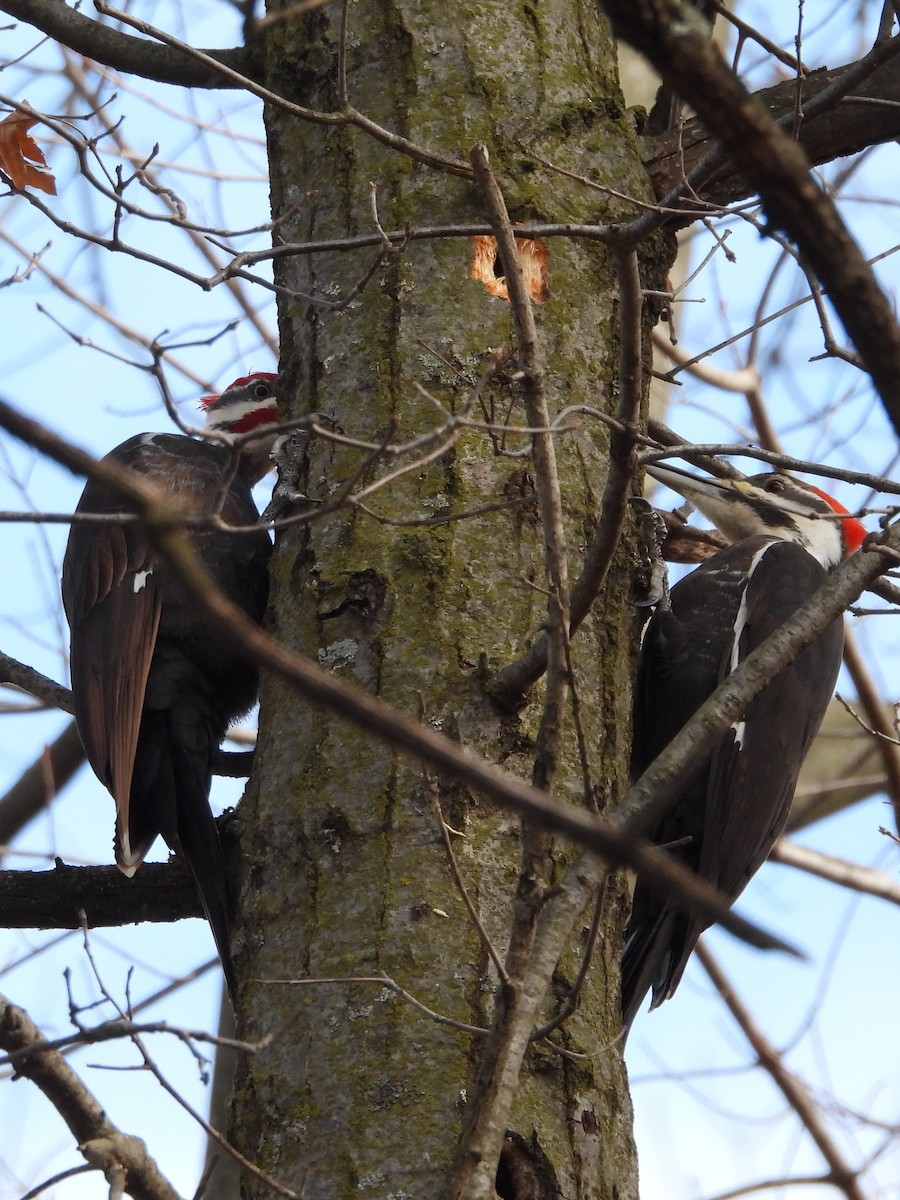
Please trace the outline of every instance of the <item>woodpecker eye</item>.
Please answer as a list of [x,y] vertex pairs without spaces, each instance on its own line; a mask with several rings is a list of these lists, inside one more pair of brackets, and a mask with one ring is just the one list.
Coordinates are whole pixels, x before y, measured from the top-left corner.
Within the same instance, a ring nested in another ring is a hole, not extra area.
[[765,491],[771,493],[779,494],[785,492],[785,482],[776,475],[765,484]]
[[264,382],[260,381],[253,385],[253,395],[256,400],[263,400],[268,398],[272,395],[270,385]]

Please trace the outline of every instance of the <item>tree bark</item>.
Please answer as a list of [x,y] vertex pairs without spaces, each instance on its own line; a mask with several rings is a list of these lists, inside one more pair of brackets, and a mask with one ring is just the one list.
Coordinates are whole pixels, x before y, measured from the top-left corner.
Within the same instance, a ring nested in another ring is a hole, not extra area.
[[[269,1047],[242,1066],[231,1127],[241,1151],[289,1185],[321,1196],[437,1195],[456,1149],[485,1041],[477,1032],[436,1023],[376,981],[384,973],[436,1012],[469,1026],[490,1026],[499,976],[451,877],[431,796],[437,793],[467,891],[499,955],[505,954],[522,859],[519,824],[346,727],[337,716],[300,707],[280,684],[264,684],[256,771],[239,815],[243,872],[239,1037],[274,1035]],[[540,713],[540,690],[517,714],[499,712],[484,694],[486,673],[519,653],[540,628],[546,609],[541,533],[533,507],[520,506],[432,527],[401,524],[518,497],[532,489],[531,460],[496,454],[485,430],[465,429],[447,455],[395,480],[368,500],[382,521],[350,508],[281,533],[277,542],[270,619],[278,637],[400,708],[528,776]],[[350,10],[346,67],[350,102],[368,117],[420,145],[464,163],[474,142],[486,142],[513,219],[616,220],[618,203],[535,164],[530,152],[625,191],[650,198],[631,118],[618,93],[609,31],[592,4],[551,3],[528,13],[497,3],[428,9],[406,0],[386,10],[365,1]],[[510,307],[469,275],[474,247],[463,241],[435,241],[388,255],[359,294],[373,255],[324,254],[280,261],[282,378],[291,416],[324,411],[350,438],[407,441],[444,420],[420,387],[458,414],[494,347],[515,347]],[[498,1187],[515,1196],[524,1153],[553,1195],[605,1198],[637,1195],[630,1105],[620,1052],[617,971],[622,895],[617,885],[605,895],[604,933],[575,1016],[553,1036],[561,1048],[590,1056],[574,1059],[541,1041],[526,1056]],[[344,236],[373,227],[371,180],[384,228],[485,219],[472,182],[420,166],[352,129],[308,126],[272,110],[267,114],[274,214],[287,241]],[[597,244],[559,241],[551,247],[549,300],[536,308],[551,416],[573,403],[616,409],[616,289],[611,260]],[[625,786],[633,616],[628,602],[632,555],[620,549],[599,603],[573,644],[575,675],[592,767],[592,798],[601,808]],[[337,106],[339,31],[324,9],[302,25],[271,36],[268,85],[327,110]],[[556,439],[572,573],[598,514],[609,457],[604,428],[587,424]],[[335,493],[361,465],[366,453],[319,442],[311,448],[307,491],[321,500]],[[493,421],[524,424],[514,371],[505,369],[483,391]],[[585,793],[571,720],[564,729],[555,791],[575,801]],[[587,904],[556,974],[545,1017],[577,974],[591,906]],[[532,881],[539,897],[561,876],[569,851],[556,845]],[[644,264],[646,287],[660,287],[669,260],[670,243],[658,238]],[[365,481],[397,468],[390,458],[367,471]],[[508,436],[509,449],[527,449],[527,438]],[[245,1178],[244,1196],[264,1194]]]

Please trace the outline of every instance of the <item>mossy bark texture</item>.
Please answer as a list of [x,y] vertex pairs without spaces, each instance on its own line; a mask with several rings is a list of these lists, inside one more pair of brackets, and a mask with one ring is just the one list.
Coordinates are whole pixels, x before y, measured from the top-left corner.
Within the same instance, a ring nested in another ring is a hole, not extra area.
[[[288,1185],[317,1200],[437,1196],[456,1147],[485,1039],[471,1029],[440,1023],[378,979],[387,975],[435,1013],[466,1026],[489,1027],[498,977],[450,874],[433,801],[438,797],[468,893],[501,957],[508,938],[520,861],[519,822],[344,723],[339,714],[310,709],[272,680],[264,685],[257,770],[239,817],[242,842],[239,1037],[271,1040],[242,1066],[235,1094],[232,1135],[245,1154]],[[367,451],[320,440],[310,447],[306,491],[321,501],[334,496],[365,463],[357,488],[422,459],[365,500],[372,513],[349,506],[278,534],[269,620],[277,637],[381,698],[528,778],[541,701],[540,684],[518,713],[501,713],[485,696],[485,677],[528,645],[546,613],[542,539],[533,504],[528,438],[467,428],[437,461],[423,461],[436,444],[366,464]],[[513,220],[610,221],[632,214],[606,195],[542,166],[541,158],[619,190],[648,197],[632,126],[615,84],[614,48],[593,4],[568,0],[520,4],[358,0],[347,13],[346,72],[350,103],[373,121],[422,147],[465,164],[476,140],[487,144]],[[513,359],[486,387],[472,418],[521,425],[510,306],[470,276],[472,240],[458,237],[411,242],[385,258],[361,289],[380,248],[324,251],[280,260],[282,392],[288,416],[325,412],[347,438],[407,444],[461,412],[494,347],[513,351]],[[605,928],[576,1014],[553,1038],[578,1059],[540,1042],[527,1056],[508,1144],[540,1164],[542,1195],[626,1200],[637,1192],[627,1083],[618,1047],[617,968],[621,896],[611,887],[605,899]],[[286,243],[343,239],[374,231],[373,198],[384,230],[485,221],[474,183],[424,164],[357,128],[311,124],[271,109],[267,115],[277,236]],[[596,241],[550,241],[549,298],[536,309],[552,413],[574,404],[616,408],[616,279],[606,251]],[[628,598],[632,565],[622,548],[594,612],[573,643],[575,676],[598,805],[618,796],[626,778],[633,620]],[[269,86],[283,95],[325,111],[338,108],[338,5],[268,33]],[[588,418],[557,440],[572,576],[598,516],[609,447],[603,427]],[[581,804],[584,792],[573,729],[567,729],[556,792]],[[559,965],[548,1016],[578,971],[583,944],[579,927]],[[501,1196],[523,1196],[513,1157],[498,1182]],[[449,523],[415,524],[505,501],[516,503]],[[244,1196],[269,1196],[267,1187],[246,1175]],[[552,862],[559,871],[573,852],[559,845]],[[649,287],[659,286],[658,267],[646,266]]]

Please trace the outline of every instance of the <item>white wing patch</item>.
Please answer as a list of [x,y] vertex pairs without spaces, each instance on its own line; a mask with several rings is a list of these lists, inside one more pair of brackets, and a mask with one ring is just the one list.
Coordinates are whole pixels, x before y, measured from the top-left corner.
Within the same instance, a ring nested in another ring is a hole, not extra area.
[[117,865],[120,871],[129,878],[133,877],[142,861],[132,850],[128,831],[120,832],[117,850]]
[[[754,573],[765,553],[778,543],[773,541],[761,547],[753,557],[747,572],[746,583],[741,599],[734,625],[732,639],[729,672],[735,671],[742,660],[740,645],[747,619],[747,593]],[[736,729],[736,737],[739,742],[740,738]],[[740,729],[741,736],[744,730]]]
[[152,573],[152,569],[134,573],[133,582],[133,591],[136,595],[145,587],[148,579]]

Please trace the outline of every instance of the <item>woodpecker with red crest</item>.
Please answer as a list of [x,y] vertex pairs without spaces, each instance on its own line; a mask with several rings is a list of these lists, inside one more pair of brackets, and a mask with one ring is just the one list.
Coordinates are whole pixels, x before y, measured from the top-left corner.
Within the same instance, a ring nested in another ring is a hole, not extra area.
[[[660,606],[649,622],[642,644],[635,689],[632,776],[638,778],[728,674],[817,591],[832,568],[862,543],[866,529],[826,493],[783,472],[766,473],[746,480],[703,479],[676,468],[652,466],[647,473],[681,494],[733,542],[672,587],[669,606]],[[704,761],[647,836],[734,901],[764,861],[784,828],[801,765],[833,694],[842,656],[843,624],[838,619],[767,685]],[[637,880],[622,963],[622,1016],[627,1030],[651,988],[653,1009],[674,993],[706,921],[685,911],[661,892]]]
[[[252,707],[258,692],[258,672],[213,635],[163,561],[158,560],[140,523],[73,523],[63,564],[62,597],[71,635],[70,669],[76,722],[90,765],[117,803],[115,850],[118,867],[129,877],[137,870],[158,835],[187,860],[216,943],[230,993],[235,994],[230,951],[230,895],[221,845],[208,800],[214,758],[229,724]],[[236,468],[228,440],[277,422],[276,375],[257,373],[238,379],[222,394],[202,398],[207,428],[217,440],[166,433],[135,435],[105,457],[141,475],[186,515],[218,514],[225,525],[248,527],[260,519],[250,490],[273,466],[269,457],[276,434],[244,442]],[[188,528],[187,539],[223,593],[255,621],[260,622],[267,604],[270,537],[264,529],[235,535],[218,528]],[[114,515],[128,510],[101,483],[88,482],[75,512]]]

